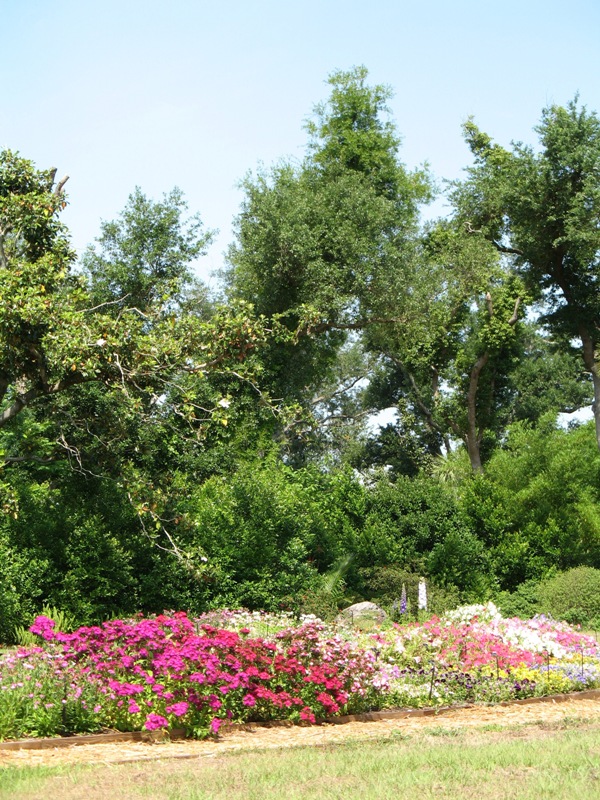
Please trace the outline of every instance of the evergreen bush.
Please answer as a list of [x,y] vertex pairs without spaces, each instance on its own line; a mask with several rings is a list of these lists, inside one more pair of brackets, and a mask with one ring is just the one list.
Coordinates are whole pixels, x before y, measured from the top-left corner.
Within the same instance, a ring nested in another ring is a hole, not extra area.
[[579,566],[558,574],[541,584],[539,589],[540,607],[556,618],[565,620],[571,624],[590,625],[600,618],[600,570],[586,566]]

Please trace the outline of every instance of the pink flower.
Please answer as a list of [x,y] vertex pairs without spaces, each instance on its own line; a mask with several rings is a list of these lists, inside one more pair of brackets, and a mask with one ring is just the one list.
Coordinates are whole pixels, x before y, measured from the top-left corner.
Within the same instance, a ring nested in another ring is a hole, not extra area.
[[171,713],[177,717],[181,717],[187,713],[189,706],[187,702],[182,701],[166,707],[166,712]]
[[160,715],[154,713],[150,713],[147,717],[144,726],[148,730],[155,730],[168,727],[168,720]]
[[55,626],[55,621],[43,615],[38,615],[29,629],[29,631],[37,635],[39,635],[46,640],[52,640],[55,635],[53,630]]
[[254,696],[250,694],[245,694],[242,701],[244,705],[248,707],[252,707],[256,705],[256,700]]
[[316,719],[314,714],[308,706],[305,706],[300,712],[300,719],[307,721],[311,723],[315,723]]
[[210,730],[215,734],[217,734],[222,724],[222,720],[218,718],[213,718],[213,719],[210,724]]

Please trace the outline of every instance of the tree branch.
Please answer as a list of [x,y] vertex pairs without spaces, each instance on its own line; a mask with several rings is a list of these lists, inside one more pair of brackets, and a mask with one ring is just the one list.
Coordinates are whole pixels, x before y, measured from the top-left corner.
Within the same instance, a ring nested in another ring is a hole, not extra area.
[[523,251],[519,249],[504,245],[492,239],[490,239],[491,244],[500,252],[504,254],[510,254],[514,255],[523,256]]
[[42,458],[38,456],[29,455],[31,456],[23,456],[7,457],[3,458],[2,463],[4,465],[16,463],[30,462],[34,462],[43,465],[53,463],[58,460],[54,457]]
[[15,417],[28,405],[39,397],[58,393],[67,389],[74,385],[86,382],[98,381],[98,378],[86,378],[78,373],[58,381],[52,385],[43,388],[37,387],[33,387],[26,392],[17,396],[11,405],[4,409],[0,414],[0,427],[4,426],[8,422]]
[[4,239],[3,235],[0,235],[0,266],[5,269],[9,269],[9,265],[5,254],[4,247]]
[[514,326],[518,320],[518,310],[521,302],[521,298],[517,297],[514,308],[513,314],[508,321],[508,325]]
[[122,297],[112,301],[107,301],[90,308],[81,309],[78,313],[90,313],[98,310],[105,307],[122,303],[129,296],[129,292]]
[[331,330],[361,330],[373,324],[395,324],[405,322],[405,320],[398,318],[383,318],[376,317],[359,320],[353,323],[345,323],[323,322],[312,325],[310,323],[297,331],[296,336],[311,335],[322,333]]
[[69,175],[65,175],[59,182],[55,188],[54,193],[55,196],[59,196],[62,192],[64,186],[69,179]]
[[41,394],[37,388],[33,388],[23,394],[18,396],[11,405],[6,408],[0,415],[0,428],[19,414],[29,403],[37,398]]
[[355,385],[367,377],[364,375],[360,375],[350,380],[350,382],[343,385],[338,389],[327,395],[324,394],[311,400],[311,405],[316,405],[322,402],[328,402],[332,400],[336,397],[350,391]]
[[465,224],[465,228],[468,234],[481,234],[500,252],[504,254],[509,254],[523,256],[523,251],[517,248],[504,245],[492,238],[485,236],[484,230],[478,229],[474,229],[468,220]]

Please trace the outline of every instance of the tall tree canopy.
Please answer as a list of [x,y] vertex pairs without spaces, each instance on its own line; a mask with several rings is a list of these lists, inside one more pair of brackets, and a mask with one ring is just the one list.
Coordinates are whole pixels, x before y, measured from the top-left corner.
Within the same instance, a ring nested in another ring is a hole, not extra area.
[[[290,331],[296,331],[294,343],[278,344],[264,349],[265,383],[276,396],[293,399],[315,417],[311,430],[341,430],[337,437],[302,434],[301,440],[319,441],[337,448],[357,433],[356,421],[366,417],[365,408],[361,410],[357,392],[370,368],[354,344],[366,327],[405,324],[407,291],[415,264],[420,205],[430,197],[432,189],[426,170],[408,171],[399,158],[400,139],[385,106],[391,94],[387,86],[369,86],[367,70],[360,66],[348,72],[335,72],[329,77],[330,97],[316,108],[306,127],[309,137],[306,157],[300,163],[284,162],[247,177],[243,183],[245,198],[237,223],[236,239],[229,252],[229,266],[226,274],[230,295],[253,303],[260,314],[277,314]],[[305,424],[291,428],[289,436],[308,430]]]
[[83,472],[108,475],[127,491],[139,512],[160,514],[169,504],[161,478],[167,466],[176,469],[179,462],[172,456],[186,451],[182,441],[199,450],[208,423],[227,424],[229,413],[228,385],[241,379],[253,380],[253,351],[273,333],[273,327],[246,304],[212,307],[203,289],[192,280],[192,263],[204,250],[211,237],[203,232],[199,217],[188,217],[182,195],[177,189],[155,203],[136,190],[118,220],[103,224],[98,242],[84,253],[79,271],[59,214],[65,205],[64,181],[54,187],[55,171],[38,171],[31,162],[11,152],[2,152],[0,164],[0,505],[8,512],[17,513],[14,472],[26,462],[47,466],[64,459]]
[[[182,196],[176,190],[161,203],[152,203],[137,190],[118,222],[104,224],[98,248],[89,248],[83,259],[83,273],[73,270],[75,255],[70,249],[67,233],[57,216],[65,205],[62,183],[53,189],[55,171],[38,171],[30,162],[8,151],[0,153],[0,428],[33,403],[89,383],[148,393],[154,397],[166,390],[174,376],[180,373],[203,375],[226,364],[237,364],[266,334],[265,319],[254,318],[247,307],[216,312],[209,318],[198,310],[198,294],[193,308],[189,300],[190,262],[203,251],[210,237],[202,232],[198,218],[185,219]],[[189,297],[183,314],[184,297]]]
[[545,109],[538,127],[539,145],[538,149],[518,143],[508,150],[496,144],[471,121],[465,124],[465,135],[475,159],[467,180],[456,188],[455,196],[465,227],[472,235],[487,238],[499,252],[512,257],[530,292],[540,305],[544,325],[568,347],[574,338],[581,342],[580,354],[593,384],[597,442],[600,448],[600,372],[599,368],[600,312],[600,118],[579,105],[577,99],[566,107],[552,106]]
[[[358,68],[330,76],[331,94],[308,123],[308,156],[298,165],[284,163],[244,180],[246,198],[238,221],[237,240],[230,250],[228,280],[232,294],[253,302],[262,313],[279,313],[291,329],[302,327],[306,335],[294,349],[287,345],[270,351],[268,370],[279,392],[291,394],[305,403],[324,394],[316,388],[341,376],[333,369],[350,330],[362,341],[363,349],[380,368],[378,385],[389,384],[384,393],[424,426],[427,450],[439,454],[456,438],[466,445],[474,471],[482,471],[482,445],[485,439],[497,440],[507,422],[506,405],[509,395],[510,376],[522,352],[523,319],[529,292],[521,278],[486,238],[469,236],[460,221],[442,221],[421,230],[419,206],[431,196],[432,186],[425,171],[409,172],[399,159],[400,138],[385,109],[391,92],[385,87],[367,85],[367,70]],[[362,395],[376,400],[377,391]]]
[[502,417],[507,398],[508,377],[518,355],[525,295],[522,282],[505,268],[494,249],[486,241],[469,239],[455,224],[439,221],[425,232],[407,303],[412,313],[409,321],[403,326],[381,327],[367,333],[368,345],[382,354],[387,376],[388,390],[397,402],[403,400],[415,416],[421,418],[430,433],[437,437],[439,455],[442,442],[449,453],[452,439],[464,442],[474,471],[482,471],[482,443],[486,435],[494,438],[502,427]]

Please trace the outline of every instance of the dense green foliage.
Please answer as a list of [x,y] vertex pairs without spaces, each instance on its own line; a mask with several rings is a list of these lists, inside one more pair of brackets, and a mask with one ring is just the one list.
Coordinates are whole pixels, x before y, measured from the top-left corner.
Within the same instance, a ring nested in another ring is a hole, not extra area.
[[499,252],[510,255],[533,297],[541,303],[543,320],[550,331],[565,342],[578,341],[583,364],[592,379],[595,401],[596,437],[600,448],[600,375],[598,371],[598,332],[600,248],[600,229],[597,222],[600,209],[600,118],[579,105],[577,97],[565,108],[553,105],[543,110],[541,122],[536,130],[539,135],[539,149],[517,143],[508,151],[496,144],[470,120],[465,126],[465,135],[475,159],[467,180],[455,189],[455,197],[462,220],[471,233],[492,243]]
[[600,570],[591,567],[581,566],[558,574],[541,585],[539,593],[541,605],[557,618],[564,619],[572,623],[592,623],[597,627],[600,622]]
[[[344,603],[372,598],[393,609],[405,585],[414,611],[419,576],[428,578],[432,608],[497,597],[503,610],[530,615],[544,608],[584,621],[598,615],[564,582],[600,566],[600,454],[592,423],[564,429],[556,415],[583,409],[600,390],[597,373],[600,158],[600,122],[577,103],[543,110],[538,149],[519,144],[505,150],[469,121],[464,131],[474,159],[463,180],[451,185],[448,218],[422,223],[419,212],[435,191],[427,169],[410,171],[401,161],[401,139],[386,108],[390,89],[369,84],[363,67],[329,77],[330,95],[309,120],[306,157],[249,173],[242,183],[244,197],[224,274],[224,303],[217,302],[194,276],[194,266],[212,239],[176,189],[155,203],[137,189],[116,221],[103,223],[98,238],[77,263],[59,215],[65,204],[64,183],[12,152],[0,153],[0,576],[0,640],[8,640],[44,605],[54,606],[83,624],[114,615],[181,607],[195,612],[224,605],[333,614]],[[394,408],[397,416],[380,429],[367,424],[373,412]],[[548,592],[574,597],[551,607]]]

